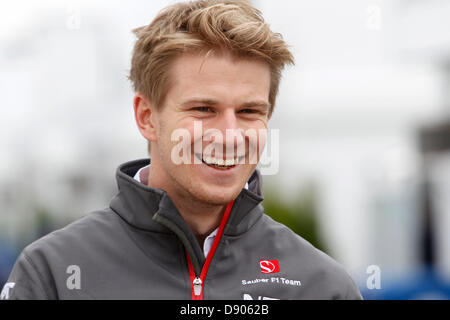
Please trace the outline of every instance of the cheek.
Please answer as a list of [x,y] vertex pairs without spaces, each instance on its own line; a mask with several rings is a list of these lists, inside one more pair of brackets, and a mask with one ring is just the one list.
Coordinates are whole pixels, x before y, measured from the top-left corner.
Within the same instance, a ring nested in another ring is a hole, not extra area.
[[266,145],[268,137],[269,132],[266,126],[260,126],[258,127],[254,127],[246,132],[246,146],[248,149],[248,158],[249,164],[256,164],[258,163]]
[[173,115],[168,114],[160,119],[158,128],[157,132],[158,138],[163,148],[169,145],[176,144],[178,140],[177,137],[185,135],[182,133],[185,131],[182,125],[178,124],[174,119]]
[[164,121],[160,121],[158,129],[157,131],[158,141],[158,146],[161,159],[163,159],[164,163],[168,163],[170,159],[171,155],[171,151],[174,145],[178,144],[177,143],[176,141],[171,141],[172,139],[172,134],[173,130],[170,128],[169,124]]
[[[170,127],[166,124],[160,127],[159,136],[159,145],[161,157],[166,164],[170,166],[184,164],[190,164],[194,162],[193,152],[194,150],[194,124],[186,122],[180,122],[176,125]],[[200,134],[200,140],[201,138],[201,132]]]

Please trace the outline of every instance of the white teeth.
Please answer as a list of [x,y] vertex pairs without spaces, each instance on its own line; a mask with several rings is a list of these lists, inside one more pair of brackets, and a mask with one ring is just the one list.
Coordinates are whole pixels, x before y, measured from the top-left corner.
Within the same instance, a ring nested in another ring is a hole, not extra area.
[[204,157],[203,160],[206,164],[210,165],[229,166],[233,166],[238,164],[238,159],[229,159],[225,160],[221,159],[218,159],[214,157]]

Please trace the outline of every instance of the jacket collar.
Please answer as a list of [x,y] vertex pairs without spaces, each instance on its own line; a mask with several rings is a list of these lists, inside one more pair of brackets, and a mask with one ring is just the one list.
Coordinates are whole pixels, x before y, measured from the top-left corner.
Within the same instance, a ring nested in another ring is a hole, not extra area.
[[[170,198],[164,190],[147,186],[140,183],[133,178],[137,171],[150,163],[150,159],[141,159],[124,163],[117,168],[116,177],[119,191],[111,201],[110,208],[118,214],[127,222],[137,228],[149,231],[168,233],[172,231],[157,221],[155,221],[157,216],[167,219],[174,223],[183,231],[187,231],[187,225]],[[263,210],[260,203],[263,199],[262,188],[262,179],[258,170],[255,170],[248,181],[248,189],[243,189],[237,197],[230,214],[227,225],[224,231],[224,235],[238,235],[244,233],[261,217]]]

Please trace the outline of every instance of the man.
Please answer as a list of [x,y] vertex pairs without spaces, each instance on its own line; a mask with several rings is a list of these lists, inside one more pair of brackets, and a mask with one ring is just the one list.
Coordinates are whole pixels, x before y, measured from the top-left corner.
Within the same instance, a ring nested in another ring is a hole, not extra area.
[[240,1],[196,1],[172,5],[161,12],[150,25],[134,30],[138,38],[134,48],[130,76],[135,90],[134,111],[139,131],[149,142],[150,159],[133,161],[121,165],[117,170],[118,192],[106,209],[89,214],[64,228],[48,235],[28,246],[18,258],[2,296],[11,299],[361,299],[354,282],[339,264],[284,226],[274,221],[263,213],[261,176],[256,168],[264,143],[264,132],[273,111],[282,69],[287,64],[293,63],[293,58],[281,36],[271,31],[259,12],[248,3]]

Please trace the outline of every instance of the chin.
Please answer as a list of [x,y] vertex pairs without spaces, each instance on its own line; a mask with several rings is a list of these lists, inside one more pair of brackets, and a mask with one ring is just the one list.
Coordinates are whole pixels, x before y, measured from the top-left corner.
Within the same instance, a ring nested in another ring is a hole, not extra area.
[[241,190],[236,188],[224,190],[224,187],[214,188],[210,188],[206,187],[204,188],[200,188],[204,191],[194,192],[196,191],[190,193],[201,202],[213,205],[225,205],[235,199],[239,194]]

